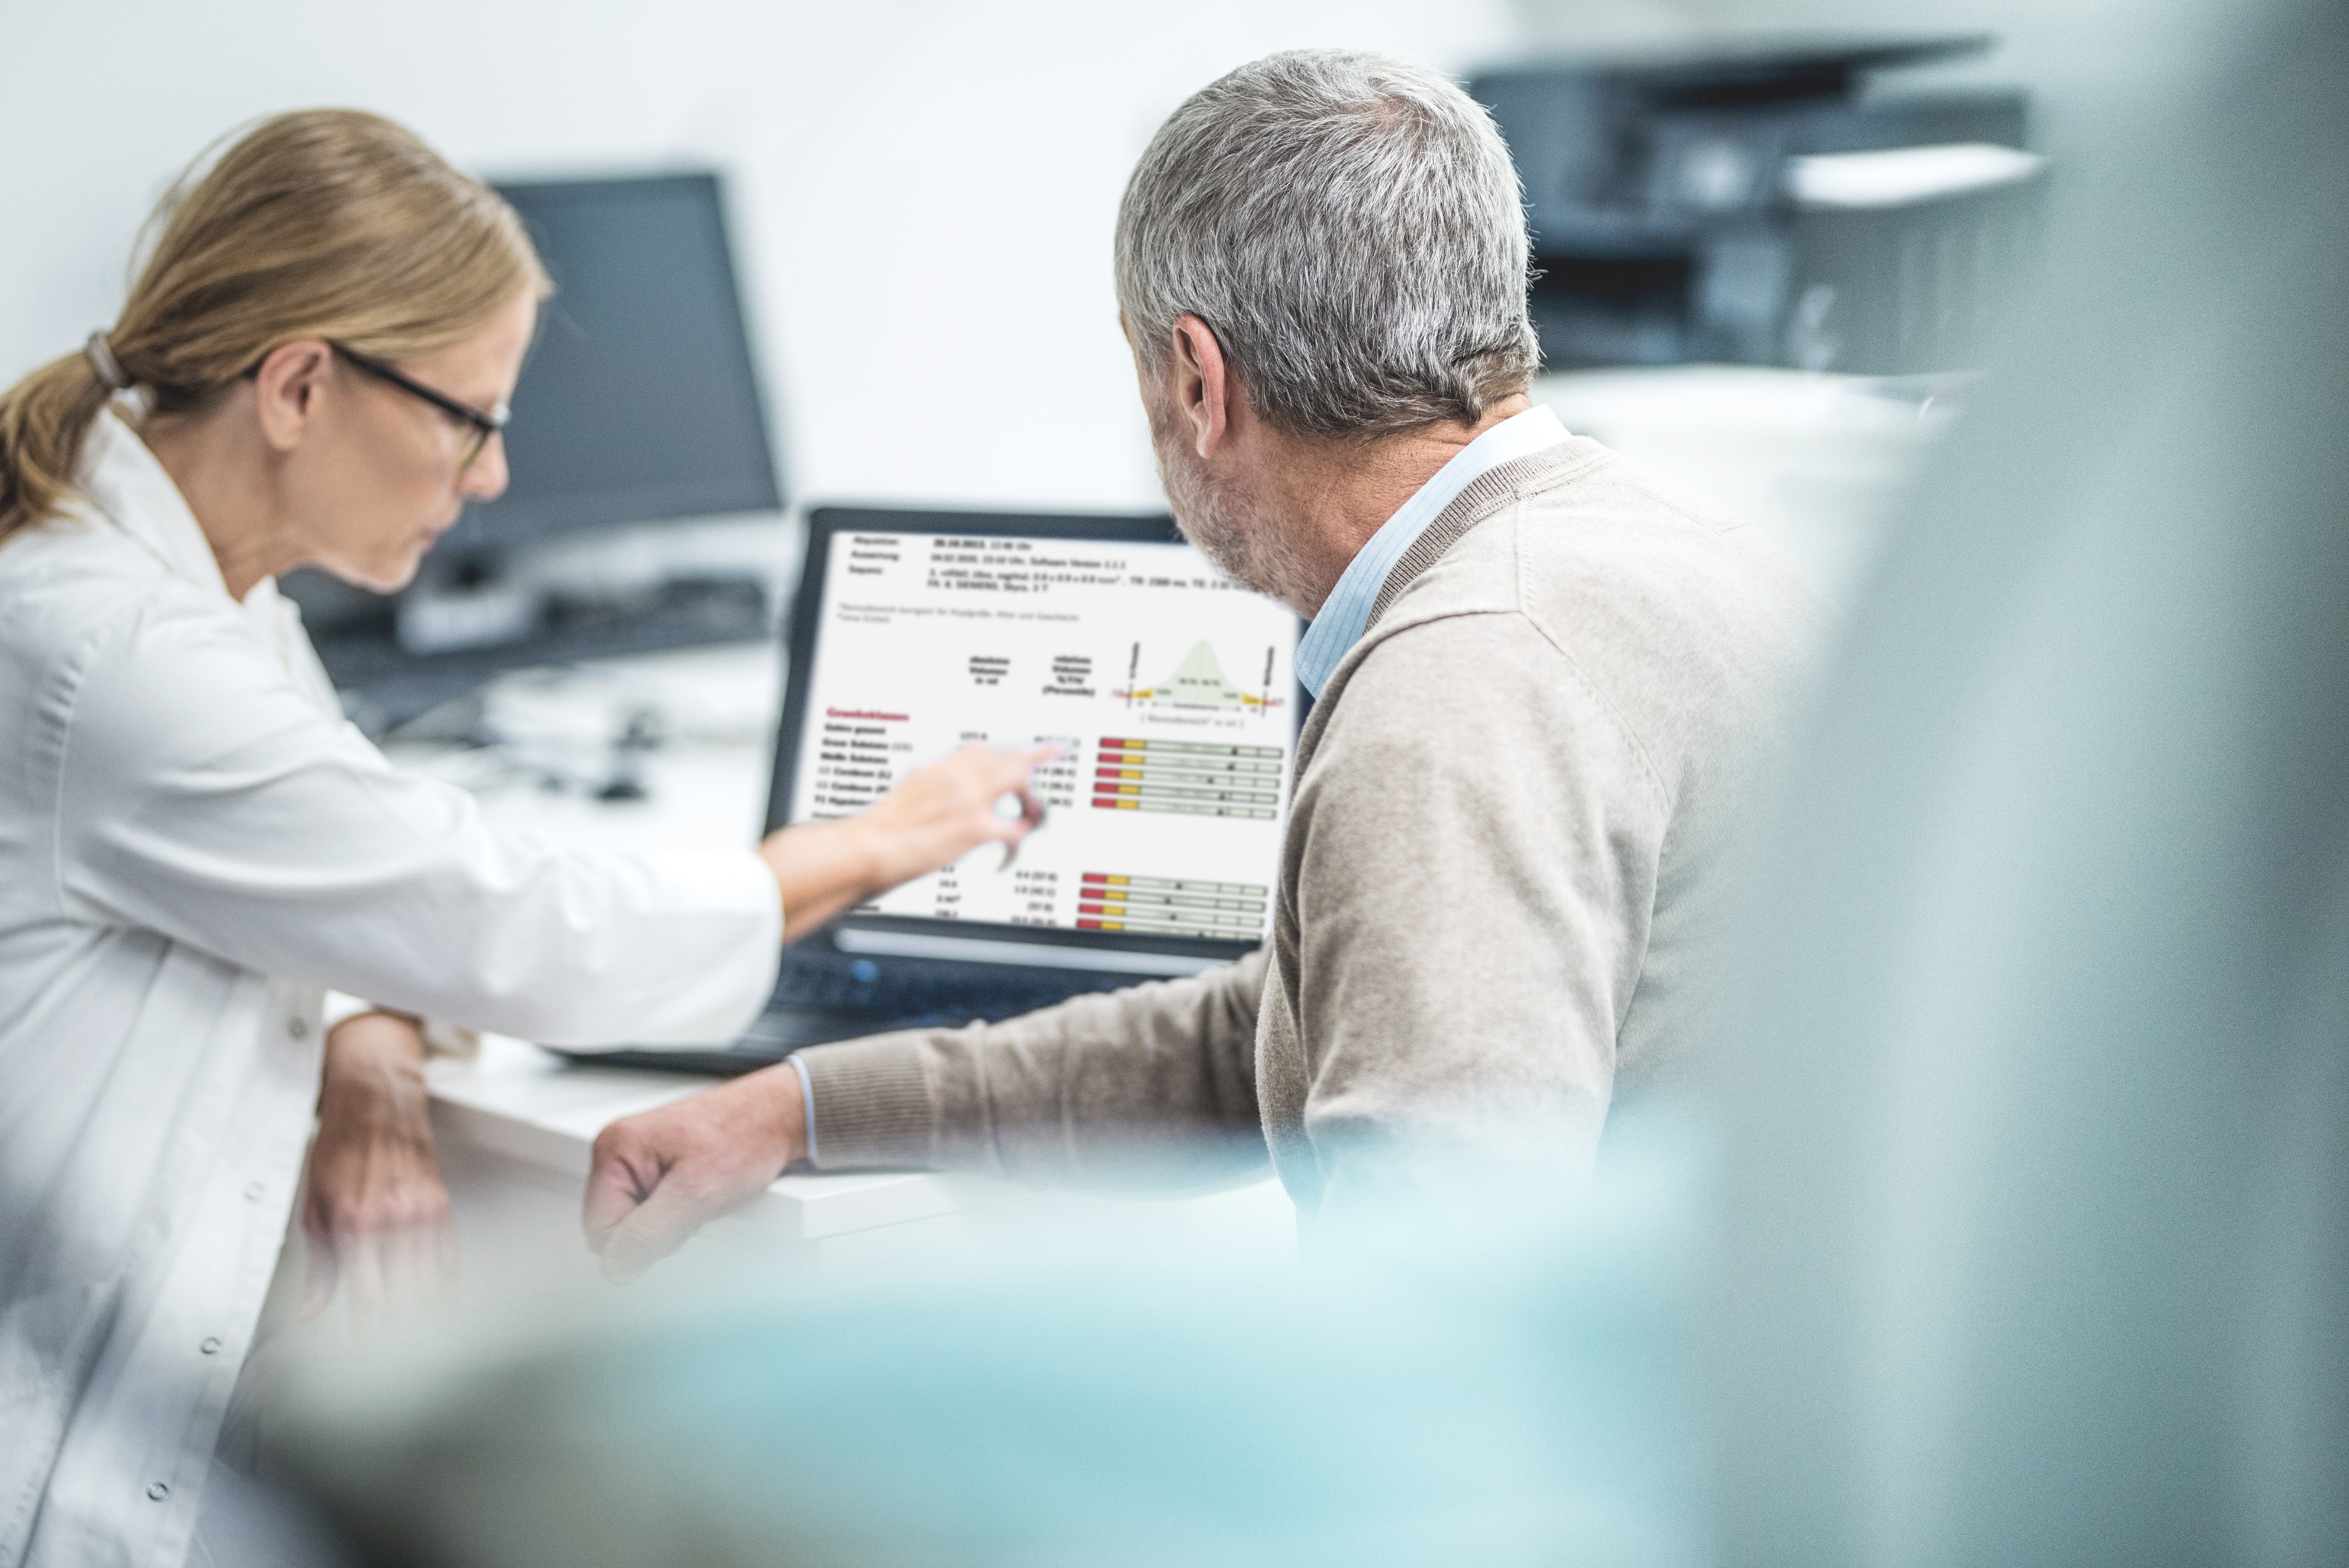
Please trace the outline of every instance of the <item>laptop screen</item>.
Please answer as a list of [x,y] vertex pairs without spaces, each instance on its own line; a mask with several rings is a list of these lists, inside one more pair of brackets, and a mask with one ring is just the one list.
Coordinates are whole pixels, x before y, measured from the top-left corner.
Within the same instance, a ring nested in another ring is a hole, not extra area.
[[844,816],[866,808],[911,770],[974,741],[1006,748],[1055,742],[1063,752],[1035,776],[1049,815],[1007,869],[995,845],[858,908],[846,924],[1180,951],[1245,951],[1267,936],[1287,814],[1299,701],[1291,665],[1300,625],[1289,609],[1226,579],[1162,519],[1078,519],[828,511],[814,514],[794,636],[794,660],[778,782],[791,823]]

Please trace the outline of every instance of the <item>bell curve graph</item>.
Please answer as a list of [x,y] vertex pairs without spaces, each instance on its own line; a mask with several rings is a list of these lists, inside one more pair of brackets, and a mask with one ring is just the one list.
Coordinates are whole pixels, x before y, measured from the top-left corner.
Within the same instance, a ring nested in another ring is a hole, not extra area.
[[1168,677],[1146,687],[1136,680],[1142,652],[1142,643],[1133,643],[1127,686],[1112,693],[1129,708],[1144,707],[1234,711],[1249,716],[1263,716],[1284,706],[1284,700],[1273,696],[1270,689],[1278,650],[1266,648],[1261,693],[1245,691],[1229,680],[1213,645],[1204,640],[1195,644],[1179,665]]

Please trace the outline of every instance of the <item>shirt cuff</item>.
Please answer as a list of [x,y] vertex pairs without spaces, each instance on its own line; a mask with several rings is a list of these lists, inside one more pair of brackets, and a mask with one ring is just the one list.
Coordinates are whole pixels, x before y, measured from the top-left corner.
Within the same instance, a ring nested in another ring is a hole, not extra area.
[[806,1144],[804,1161],[812,1167],[818,1163],[813,1091],[807,1068],[799,1055],[795,1053],[789,1059],[799,1079],[802,1096],[802,1115]]

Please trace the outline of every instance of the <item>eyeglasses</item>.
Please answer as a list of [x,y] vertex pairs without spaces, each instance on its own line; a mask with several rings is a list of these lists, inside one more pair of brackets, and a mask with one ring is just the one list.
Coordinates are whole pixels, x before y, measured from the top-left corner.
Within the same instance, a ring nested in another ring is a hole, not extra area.
[[330,349],[356,369],[426,402],[471,428],[472,432],[458,468],[460,473],[471,467],[491,439],[505,427],[512,414],[506,403],[501,402],[486,412],[420,384],[380,360],[330,341]]

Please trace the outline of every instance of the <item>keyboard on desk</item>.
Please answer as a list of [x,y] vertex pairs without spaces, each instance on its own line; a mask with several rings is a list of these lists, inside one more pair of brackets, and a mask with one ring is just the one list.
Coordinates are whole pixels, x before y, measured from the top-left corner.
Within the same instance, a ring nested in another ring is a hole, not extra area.
[[564,1053],[595,1064],[733,1075],[769,1065],[802,1047],[904,1028],[950,1027],[1017,1016],[1087,992],[1114,990],[1134,982],[1136,977],[1095,971],[923,960],[914,962],[851,955],[819,948],[787,949],[769,1005],[736,1044],[721,1051],[634,1050]]

